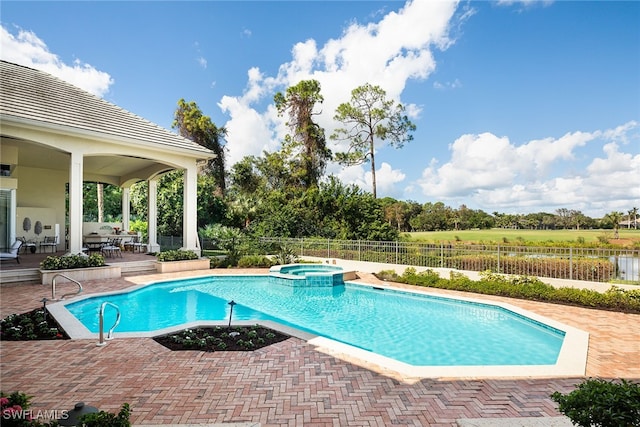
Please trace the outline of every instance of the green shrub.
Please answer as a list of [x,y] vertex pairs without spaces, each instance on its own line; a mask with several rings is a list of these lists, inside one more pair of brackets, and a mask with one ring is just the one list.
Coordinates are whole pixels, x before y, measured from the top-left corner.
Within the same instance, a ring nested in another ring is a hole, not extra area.
[[414,268],[408,267],[401,276],[392,271],[382,271],[376,275],[382,280],[394,281],[413,285],[499,296],[580,306],[592,308],[606,309],[634,313],[640,313],[640,290],[626,290],[613,286],[604,293],[593,290],[567,287],[557,288],[544,283],[537,278],[528,276],[508,276],[487,271],[480,272],[480,281],[474,281],[461,273],[452,271],[448,280],[443,278],[431,270],[427,270],[417,274]]
[[82,255],[49,256],[40,263],[40,268],[44,270],[58,270],[80,268],[99,267],[105,265],[104,257],[100,254],[93,254],[88,256]]
[[103,411],[96,412],[83,415],[80,419],[81,425],[84,427],[130,427],[131,425],[129,420],[130,414],[130,408],[128,403],[124,403],[121,408],[118,414],[114,414],[109,412]]
[[161,252],[156,256],[158,261],[163,262],[173,261],[192,260],[199,258],[195,252],[191,250],[171,250],[167,251]]
[[226,257],[216,257],[210,258],[210,267],[211,269],[220,268],[231,268],[236,266],[238,261],[231,258],[224,256]]
[[574,424],[584,427],[598,426],[603,427],[640,427],[640,384],[624,380],[616,381],[608,381],[590,378],[578,385],[577,389],[567,394],[562,394],[556,391],[550,396],[558,405],[558,410],[569,418]]
[[297,262],[298,260],[298,256],[292,246],[283,245],[279,247],[277,254],[275,254],[274,259],[275,263],[279,265],[285,265]]
[[260,255],[246,255],[241,257],[238,261],[238,267],[245,268],[266,268],[270,267],[275,264],[273,262],[270,258]]

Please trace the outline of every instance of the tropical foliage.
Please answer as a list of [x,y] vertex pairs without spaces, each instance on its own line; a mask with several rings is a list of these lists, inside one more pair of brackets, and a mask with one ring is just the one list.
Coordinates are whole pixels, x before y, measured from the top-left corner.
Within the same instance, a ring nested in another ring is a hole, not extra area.
[[449,278],[441,278],[438,273],[431,270],[417,272],[415,268],[408,267],[401,276],[392,270],[379,272],[377,275],[380,279],[413,285],[499,296],[564,304],[634,313],[640,313],[640,290],[626,290],[613,286],[607,291],[603,293],[593,290],[578,288],[556,288],[530,276],[507,276],[486,271],[481,274],[481,280],[475,281],[460,273],[452,271]]
[[171,250],[167,251],[161,252],[156,256],[158,261],[163,262],[175,261],[192,260],[199,258],[197,254],[193,251],[189,250]]
[[332,156],[326,145],[324,130],[313,120],[313,116],[319,114],[320,110],[316,110],[316,104],[321,104],[323,100],[320,84],[317,80],[303,80],[296,85],[288,88],[285,94],[278,92],[274,97],[274,102],[279,115],[287,113],[289,119],[286,124],[292,132],[285,136],[282,146],[282,152],[286,160],[291,164],[289,168],[301,187],[307,189],[317,186],[324,173],[327,162]]
[[205,116],[195,102],[187,102],[183,99],[180,99],[174,117],[173,127],[178,130],[180,135],[193,141],[206,148],[210,149],[216,156],[212,159],[208,160],[205,169],[206,173],[214,179],[215,184],[215,189],[214,194],[219,197],[223,197],[225,193],[226,183],[225,161],[226,155],[225,148],[223,144],[224,137],[227,135],[227,130],[223,127],[217,127],[211,120],[209,116]]
[[640,427],[640,383],[624,380],[609,380],[589,378],[580,383],[575,390],[567,394],[555,392],[550,396],[558,405],[558,410],[569,418],[575,425],[583,427],[599,426],[604,427],[616,427],[620,426],[631,427]]

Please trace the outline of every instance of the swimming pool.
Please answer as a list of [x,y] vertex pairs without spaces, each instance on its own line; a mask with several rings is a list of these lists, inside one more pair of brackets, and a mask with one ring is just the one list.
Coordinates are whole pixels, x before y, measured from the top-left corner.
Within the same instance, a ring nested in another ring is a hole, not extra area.
[[[98,308],[103,301],[109,301],[121,307],[122,320],[115,333],[157,331],[173,326],[208,321],[226,322],[229,317],[229,301],[234,300],[233,321],[270,321],[342,343],[413,366],[527,366],[556,364],[566,337],[564,331],[500,306],[369,286],[352,283],[330,287],[289,287],[270,284],[267,275],[253,276],[213,276],[157,283],[124,293],[91,297],[64,304],[65,308],[93,334],[98,332]],[[106,311],[105,325],[113,324],[113,312]]]

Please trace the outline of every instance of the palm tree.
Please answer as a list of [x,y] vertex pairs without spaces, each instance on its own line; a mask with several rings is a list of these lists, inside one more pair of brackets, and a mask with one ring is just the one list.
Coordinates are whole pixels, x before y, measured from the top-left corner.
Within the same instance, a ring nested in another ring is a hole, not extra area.
[[255,215],[257,209],[257,205],[259,205],[260,201],[254,197],[249,196],[245,195],[239,195],[235,200],[231,201],[230,206],[233,211],[243,218],[244,226],[245,229],[249,227],[251,221]]
[[607,220],[607,222],[611,223],[614,229],[614,238],[617,239],[619,238],[619,229],[620,223],[623,217],[623,213],[621,212],[614,211],[605,215],[605,220]]
[[628,213],[629,213],[629,227],[630,229],[631,221],[631,217],[633,214],[634,229],[637,229],[637,219],[638,209],[637,207],[633,207]]

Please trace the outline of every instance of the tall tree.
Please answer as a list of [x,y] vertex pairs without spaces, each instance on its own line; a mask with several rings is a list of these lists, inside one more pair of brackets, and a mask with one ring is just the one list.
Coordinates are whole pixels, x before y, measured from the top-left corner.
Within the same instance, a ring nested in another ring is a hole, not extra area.
[[619,229],[620,223],[623,217],[623,212],[613,211],[605,215],[604,220],[611,224],[614,230],[614,238],[617,239],[619,238]]
[[242,160],[236,163],[231,167],[230,180],[231,185],[229,190],[241,195],[253,195],[259,190],[264,181],[257,168],[258,159],[254,156],[245,156]]
[[634,228],[637,228],[637,217],[638,209],[636,206],[628,211],[628,227],[630,230],[632,222],[632,216],[633,218]]
[[226,128],[222,127],[217,127],[211,120],[209,116],[205,116],[195,102],[187,102],[183,99],[180,99],[174,117],[174,121],[172,127],[177,130],[180,135],[193,141],[206,148],[210,149],[215,153],[216,157],[207,162],[207,171],[214,177],[216,184],[216,196],[224,197],[226,191],[225,150],[223,143],[224,138],[227,134]]
[[[84,181],[83,186],[83,213],[85,221],[112,222],[118,222],[122,220],[122,189],[117,186],[108,184],[99,184],[95,182]],[[103,190],[97,189],[101,185]]]
[[318,124],[313,121],[313,116],[321,112],[315,110],[316,104],[321,104],[324,99],[320,92],[320,83],[316,80],[303,80],[296,85],[288,88],[285,94],[279,92],[275,94],[274,99],[275,105],[279,115],[288,114],[289,119],[286,124],[291,129],[291,134],[286,135],[283,145],[284,151],[292,156],[292,173],[297,176],[303,188],[309,188],[316,187],[325,170],[327,161],[331,159],[331,151],[327,148],[324,130]]
[[340,164],[353,165],[371,162],[373,197],[377,198],[376,181],[375,148],[375,140],[387,141],[394,148],[400,148],[407,142],[411,141],[413,137],[410,132],[415,131],[416,127],[405,114],[405,108],[402,104],[386,99],[386,93],[380,86],[373,86],[368,83],[355,89],[351,93],[351,102],[341,104],[337,107],[334,119],[342,123],[346,127],[336,129],[331,139],[349,142],[349,148],[346,152],[336,153],[336,159]]

